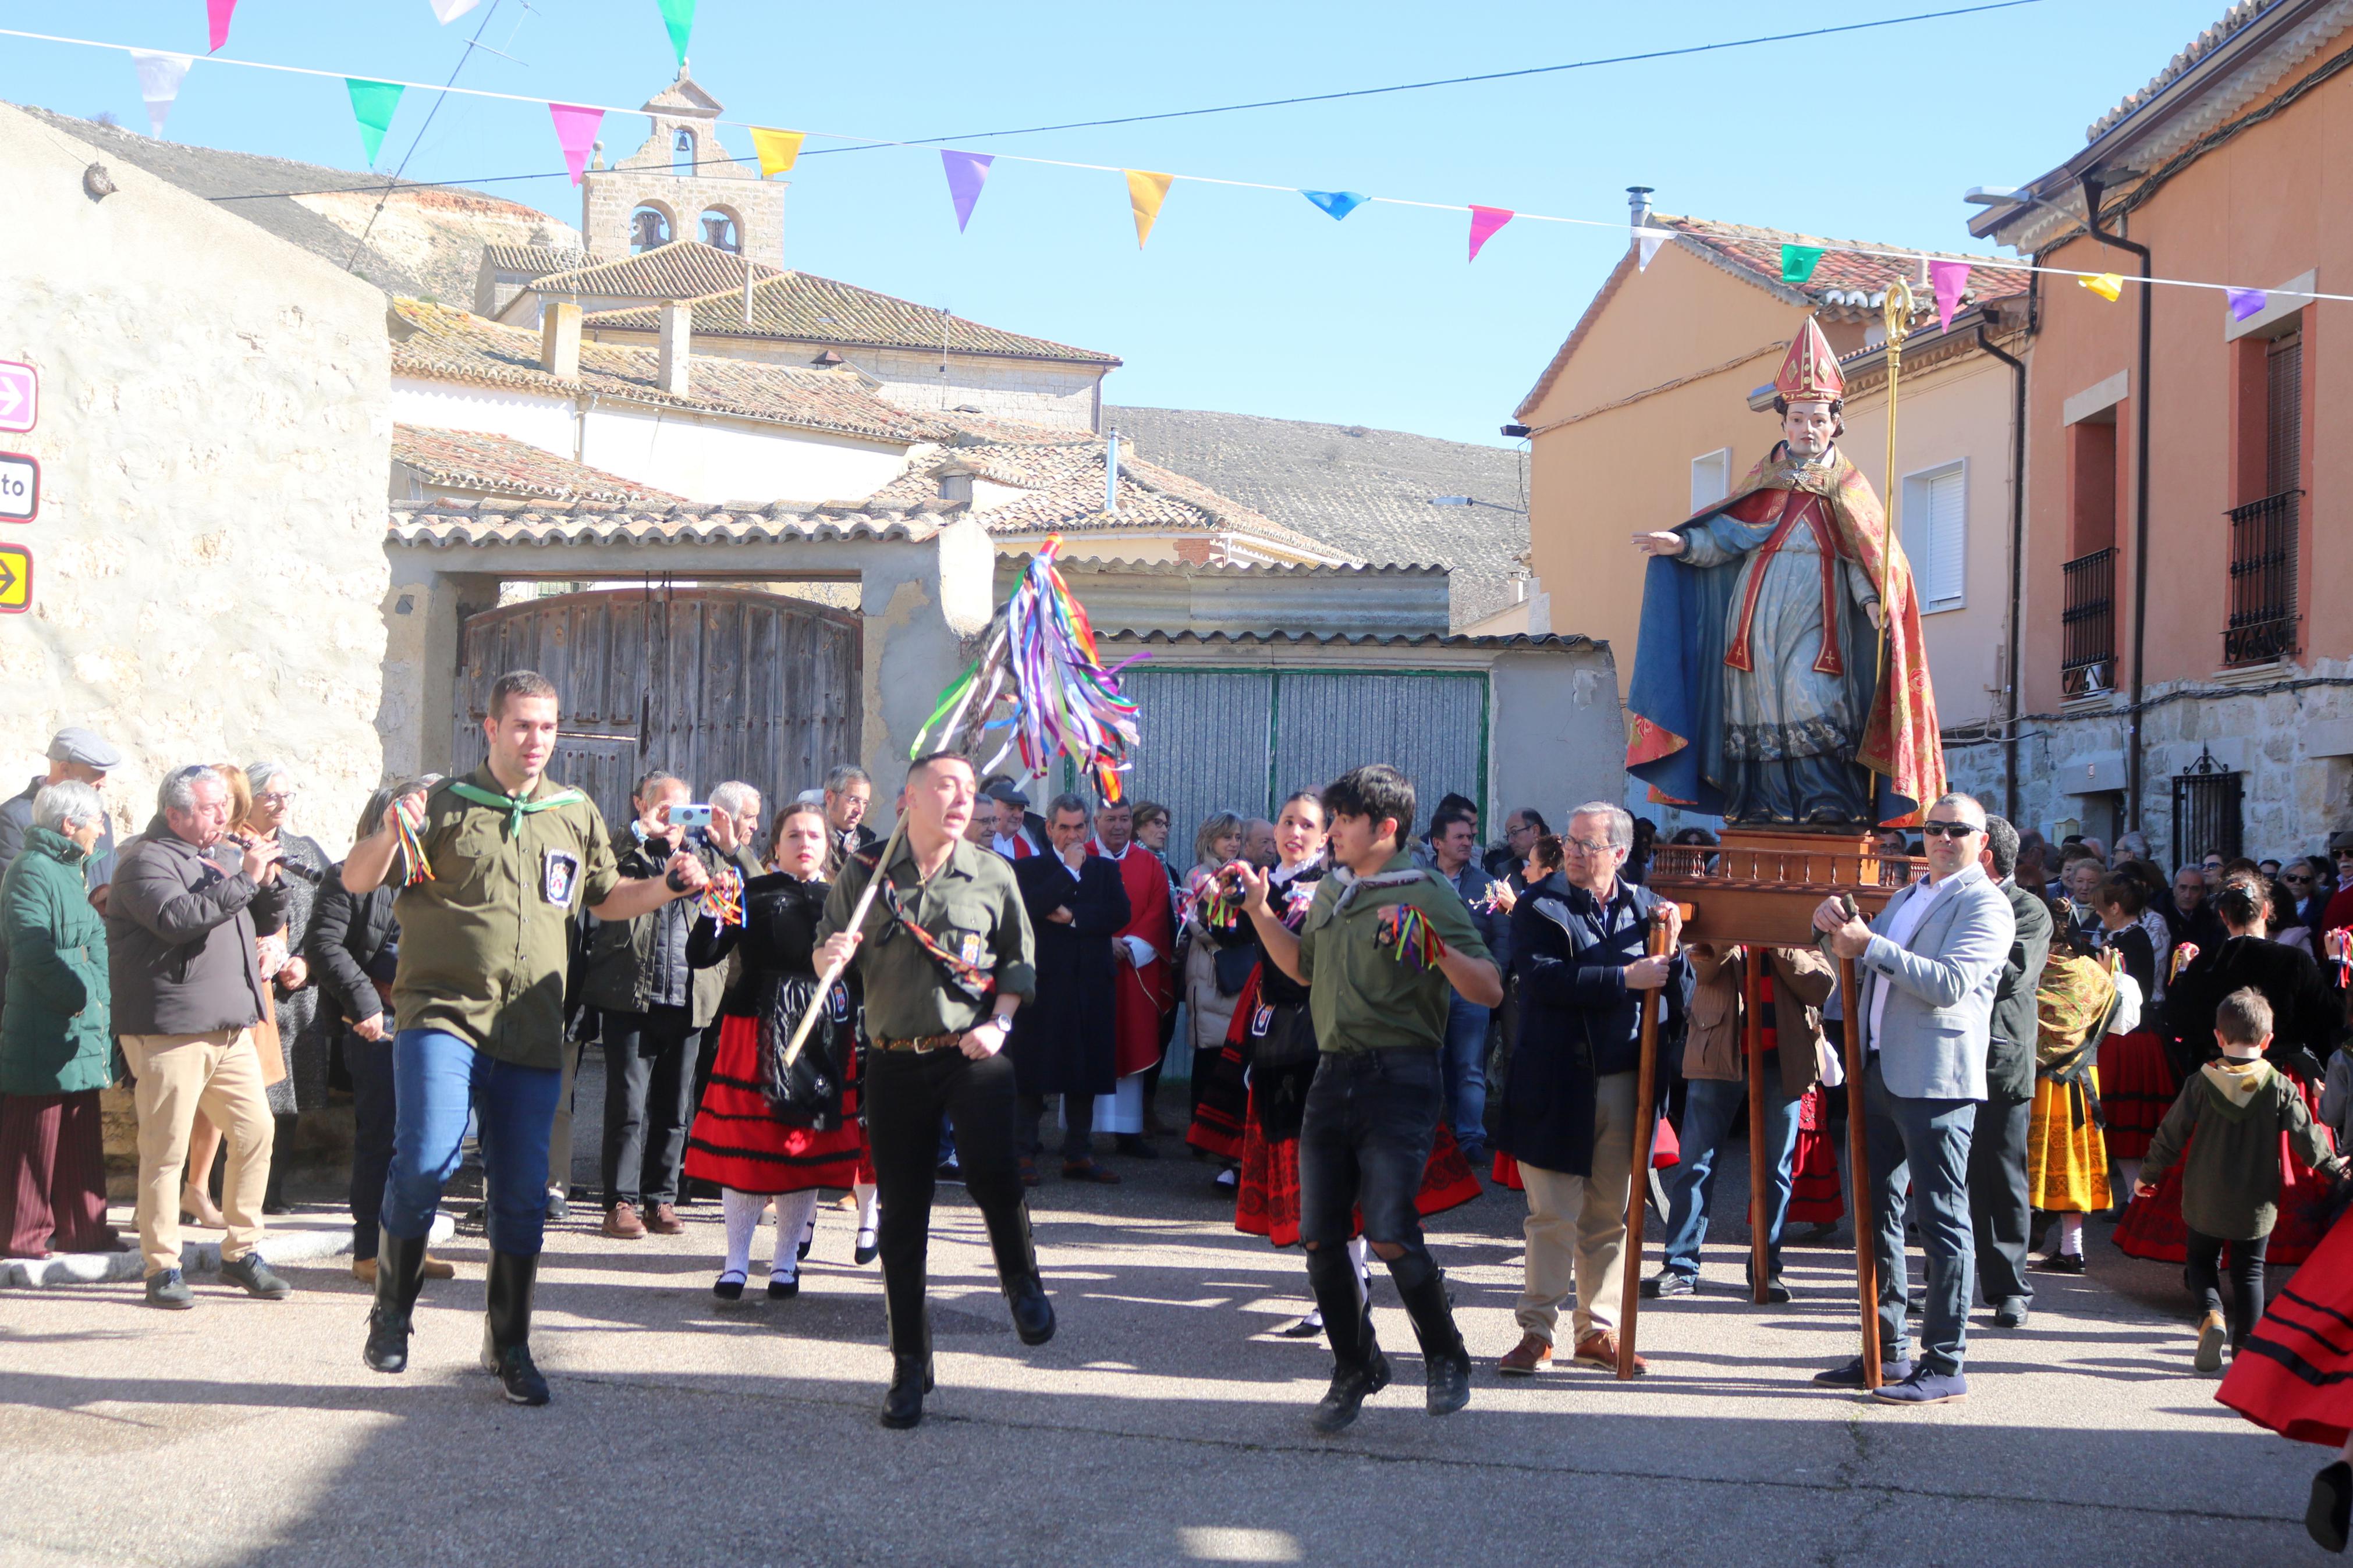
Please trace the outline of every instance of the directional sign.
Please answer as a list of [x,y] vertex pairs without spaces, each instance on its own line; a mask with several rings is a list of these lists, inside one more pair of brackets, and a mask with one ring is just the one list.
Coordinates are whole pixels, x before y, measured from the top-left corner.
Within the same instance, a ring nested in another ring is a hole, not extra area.
[[38,411],[38,374],[32,365],[13,362],[0,361],[0,431],[26,432],[35,428]]
[[28,522],[37,519],[40,500],[40,470],[37,459],[26,455],[0,452],[0,521]]
[[33,573],[33,563],[30,552],[21,545],[0,544],[0,614],[23,614],[30,607]]

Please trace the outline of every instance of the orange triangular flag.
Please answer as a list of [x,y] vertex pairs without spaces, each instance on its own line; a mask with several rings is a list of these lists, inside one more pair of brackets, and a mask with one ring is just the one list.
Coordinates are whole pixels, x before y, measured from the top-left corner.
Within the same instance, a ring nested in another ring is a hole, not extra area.
[[1129,191],[1140,250],[1144,247],[1175,176],[1169,174],[1130,170],[1124,170]]

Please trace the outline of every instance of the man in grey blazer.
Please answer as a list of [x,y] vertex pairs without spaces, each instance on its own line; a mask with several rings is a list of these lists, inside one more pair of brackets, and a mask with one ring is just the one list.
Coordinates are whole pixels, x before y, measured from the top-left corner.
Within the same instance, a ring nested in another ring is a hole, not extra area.
[[2031,1220],[2027,1150],[2034,1095],[2037,1028],[2036,995],[2052,937],[2052,914],[2039,892],[2021,889],[2013,877],[2021,840],[2013,826],[1999,816],[1990,816],[1979,862],[2011,907],[2016,929],[1991,1007],[1987,1097],[1975,1110],[1969,1171],[1977,1279],[1997,1328],[2019,1328],[2026,1323],[2033,1292],[2025,1271]]
[[[1965,1396],[1966,1312],[1973,1283],[1973,1237],[1968,1177],[1976,1106],[1988,1096],[1987,1067],[1994,996],[2016,933],[2012,908],[1978,863],[1988,820],[1979,803],[1954,793],[1933,803],[1922,826],[1928,876],[1898,892],[1871,925],[1846,916],[1841,900],[1824,900],[1813,921],[1836,956],[1856,962],[1859,994],[1847,1009],[1848,1027],[1863,1029],[1868,1153],[1875,1223],[1883,1401],[1908,1405],[1939,1403]],[[1922,1350],[1916,1364],[1910,1354],[1905,1314],[1909,1279],[1905,1240],[1906,1184],[1912,1214],[1927,1258],[1927,1288]],[[1831,1386],[1862,1388],[1865,1370],[1859,1358],[1816,1379]]]

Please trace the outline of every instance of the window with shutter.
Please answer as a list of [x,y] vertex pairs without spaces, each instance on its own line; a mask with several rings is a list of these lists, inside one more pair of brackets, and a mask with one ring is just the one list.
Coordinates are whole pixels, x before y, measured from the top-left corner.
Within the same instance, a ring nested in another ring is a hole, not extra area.
[[1966,460],[1905,477],[1901,530],[1905,549],[1914,574],[1924,615],[1958,609],[1965,605],[1967,480]]

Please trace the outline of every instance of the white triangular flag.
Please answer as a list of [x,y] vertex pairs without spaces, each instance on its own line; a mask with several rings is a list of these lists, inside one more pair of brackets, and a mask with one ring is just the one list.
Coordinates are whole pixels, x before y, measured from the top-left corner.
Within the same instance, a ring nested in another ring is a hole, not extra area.
[[129,51],[139,79],[142,96],[147,109],[153,137],[163,138],[166,120],[192,63],[191,55],[133,50]]
[[445,26],[473,9],[480,4],[481,0],[427,0],[438,21]]
[[1638,248],[1638,270],[1645,270],[1662,245],[1673,237],[1673,231],[1647,227],[1636,227],[1632,231]]

